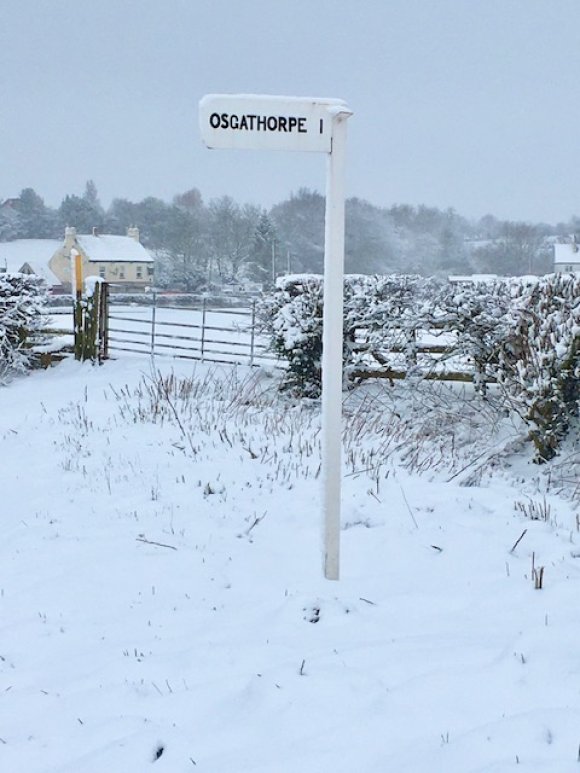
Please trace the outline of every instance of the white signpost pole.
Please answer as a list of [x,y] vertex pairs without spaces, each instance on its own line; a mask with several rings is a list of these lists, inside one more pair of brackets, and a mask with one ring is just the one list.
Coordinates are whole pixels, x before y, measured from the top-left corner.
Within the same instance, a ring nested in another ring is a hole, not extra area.
[[342,455],[343,303],[345,207],[344,182],[344,165],[346,145],[346,123],[349,113],[339,112],[333,116],[332,148],[327,161],[323,317],[322,392],[322,465],[324,528],[324,574],[328,580],[338,580],[340,563],[341,479]]
[[344,168],[346,144],[346,120],[353,114],[341,100],[251,95],[232,95],[214,94],[205,96],[200,102],[200,124],[202,139],[208,147],[285,150],[323,152],[328,153],[326,191],[323,334],[322,377],[322,461],[324,540],[324,575],[329,580],[339,580],[340,557],[342,410],[343,285],[345,213]]

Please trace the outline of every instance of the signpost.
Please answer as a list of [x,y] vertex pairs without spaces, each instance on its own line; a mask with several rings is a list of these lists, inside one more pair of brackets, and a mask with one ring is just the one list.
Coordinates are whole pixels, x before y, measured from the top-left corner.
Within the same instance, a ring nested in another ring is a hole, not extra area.
[[326,191],[322,378],[322,465],[324,532],[324,575],[329,580],[339,580],[341,489],[342,390],[344,232],[344,164],[346,144],[346,120],[353,114],[342,100],[258,95],[236,95],[212,94],[201,98],[199,115],[202,139],[208,148],[285,150],[326,153],[328,157]]

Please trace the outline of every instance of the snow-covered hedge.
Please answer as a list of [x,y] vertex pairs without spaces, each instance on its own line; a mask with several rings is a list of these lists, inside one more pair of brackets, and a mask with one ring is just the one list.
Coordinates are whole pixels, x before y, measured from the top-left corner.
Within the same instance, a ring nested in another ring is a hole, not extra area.
[[[393,352],[397,353],[408,375],[423,375],[428,357],[421,353],[420,336],[427,331],[433,336],[443,337],[446,351],[433,360],[437,368],[447,361],[469,365],[478,392],[485,394],[487,382],[494,380],[500,384],[506,403],[528,422],[539,460],[550,459],[577,410],[580,398],[580,277],[563,275],[459,284],[439,279],[394,275],[384,277],[346,276],[344,287],[344,358],[345,376],[371,361],[391,366]],[[284,385],[298,395],[319,396],[320,390],[322,339],[322,277],[315,275],[281,277],[272,294],[262,300],[260,314],[266,330],[270,333],[273,349],[289,363]]]
[[43,324],[43,309],[46,290],[37,277],[20,274],[0,273],[0,380],[10,371],[23,371],[29,367],[32,358],[31,343],[40,335]]
[[272,348],[280,358],[288,361],[288,368],[283,386],[299,396],[317,397],[320,393],[322,341],[322,284],[321,277],[317,275],[297,275],[279,278],[275,291],[261,300],[258,310],[258,316],[270,337]]
[[513,400],[513,405],[530,425],[530,438],[534,442],[539,460],[548,460],[555,455],[559,442],[568,430],[572,418],[577,415],[580,398],[580,277],[576,275],[555,275],[511,283],[512,301],[505,320],[506,334],[499,352],[497,376]]
[[[410,275],[373,276],[361,275],[346,275],[344,285],[344,363],[346,376],[359,367],[367,367],[370,361],[385,364],[385,352],[400,352],[408,373],[416,371],[419,349],[418,331],[433,330],[438,337],[453,332],[454,340],[448,346],[447,358],[461,356],[473,362],[483,382],[497,347],[498,323],[509,306],[509,292],[503,284],[492,288],[477,285],[457,286],[445,281]],[[258,312],[269,335],[272,347],[280,357],[288,361],[288,369],[284,385],[299,394],[317,396],[320,390],[322,339],[323,291],[322,277],[318,275],[294,275],[279,278],[275,291],[262,299]]]

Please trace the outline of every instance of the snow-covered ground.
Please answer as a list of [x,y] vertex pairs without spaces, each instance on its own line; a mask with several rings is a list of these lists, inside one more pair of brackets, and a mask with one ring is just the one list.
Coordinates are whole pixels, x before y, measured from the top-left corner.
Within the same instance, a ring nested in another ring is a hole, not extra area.
[[[273,375],[161,361],[162,380],[144,357],[126,357],[96,367],[71,362],[15,380],[0,391],[0,443],[3,537],[0,543],[0,770],[9,773],[137,773],[148,771],[227,773],[467,773],[473,771],[578,771],[580,738],[580,538],[575,500],[544,493],[551,478],[529,462],[529,450],[520,444],[521,428],[456,390],[430,392],[373,384],[345,396],[345,442],[341,581],[329,583],[322,578],[318,406],[279,399]],[[532,564],[543,573],[543,589],[534,589]]]

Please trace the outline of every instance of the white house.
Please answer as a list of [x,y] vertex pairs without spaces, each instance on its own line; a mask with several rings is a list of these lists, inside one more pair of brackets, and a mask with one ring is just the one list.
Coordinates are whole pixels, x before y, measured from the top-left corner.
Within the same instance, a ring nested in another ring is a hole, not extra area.
[[570,243],[560,244],[554,244],[554,272],[559,273],[576,272],[580,272],[580,246],[574,240]]
[[98,276],[115,286],[130,290],[142,290],[153,283],[154,258],[139,242],[139,229],[134,227],[127,230],[127,236],[100,234],[94,229],[92,234],[77,234],[75,227],[66,227],[64,243],[60,243],[49,261],[49,267],[59,278],[63,285],[70,287],[71,281],[71,250],[75,249],[81,256],[83,277]]

